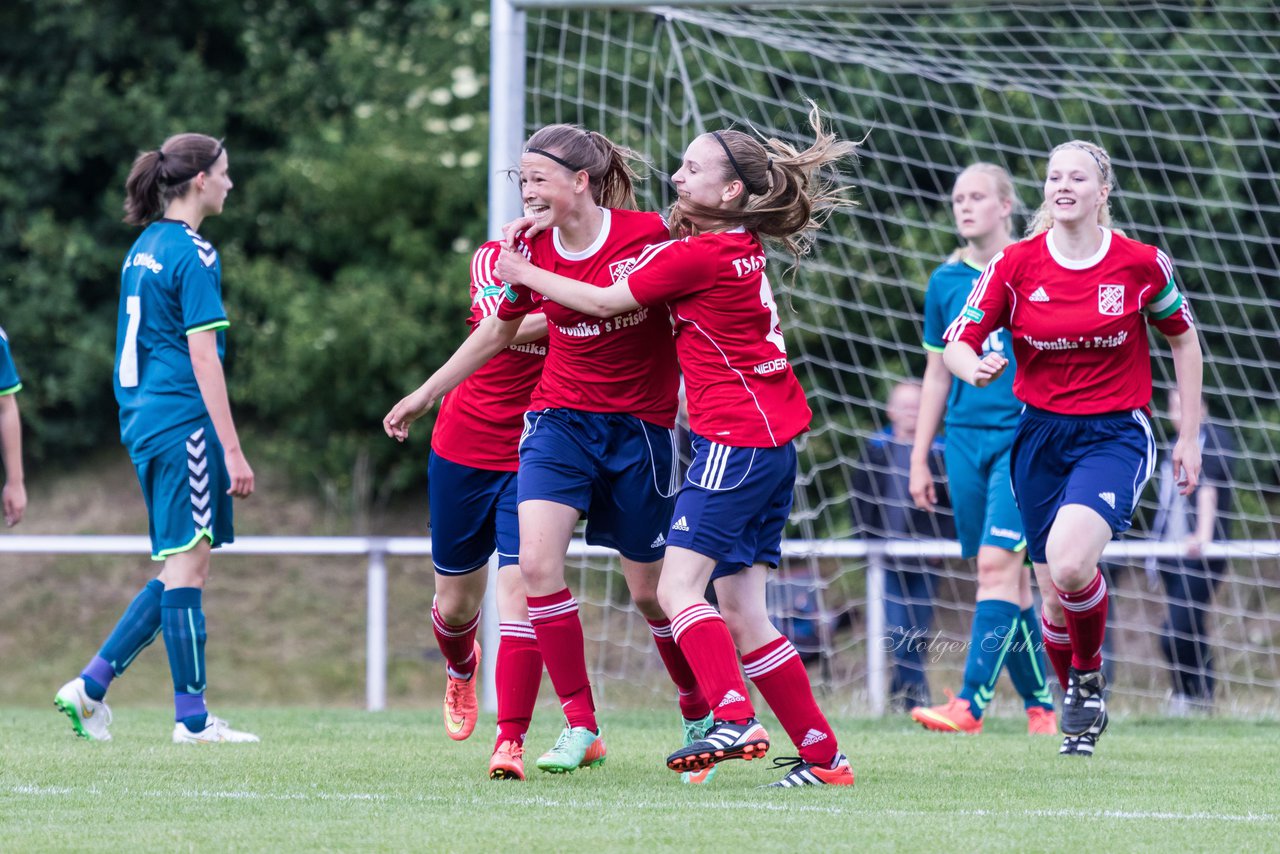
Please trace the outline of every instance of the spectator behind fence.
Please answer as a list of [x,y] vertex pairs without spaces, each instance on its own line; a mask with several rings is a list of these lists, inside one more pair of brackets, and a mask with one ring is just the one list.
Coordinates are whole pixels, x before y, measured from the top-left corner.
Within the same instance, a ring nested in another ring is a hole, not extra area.
[[[1169,613],[1160,638],[1161,649],[1170,666],[1172,691],[1167,708],[1170,715],[1182,716],[1195,711],[1207,712],[1212,710],[1215,678],[1208,623],[1212,594],[1228,568],[1226,558],[1203,558],[1203,547],[1210,542],[1229,539],[1232,504],[1233,463],[1237,449],[1229,431],[1207,421],[1208,407],[1202,398],[1199,440],[1203,462],[1202,479],[1190,496],[1180,494],[1168,458],[1160,464],[1158,475],[1158,507],[1151,533],[1162,541],[1184,544],[1182,557],[1148,558],[1146,570],[1153,585],[1158,575],[1168,596]],[[1169,394],[1167,413],[1176,433],[1181,426],[1180,394],[1174,389]]]
[[[920,403],[921,387],[917,380],[898,383],[890,393],[887,407],[890,429],[871,437],[854,475],[852,512],[855,529],[868,539],[952,538],[954,534],[949,502],[940,482],[938,486],[938,507],[947,512],[933,513],[917,508],[909,492],[910,457]],[[904,712],[931,702],[924,666],[932,620],[932,603],[935,572],[942,562],[939,558],[899,557],[886,559],[884,602],[886,625],[885,643],[893,654],[893,668],[890,689],[891,708]],[[929,462],[930,471],[939,479],[942,468],[941,443],[935,443]]]

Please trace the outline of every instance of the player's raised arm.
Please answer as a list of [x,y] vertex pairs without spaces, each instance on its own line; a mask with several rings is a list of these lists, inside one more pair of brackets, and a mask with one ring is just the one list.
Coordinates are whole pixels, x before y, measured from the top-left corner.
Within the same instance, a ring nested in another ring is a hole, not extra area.
[[399,401],[383,419],[384,430],[388,436],[402,442],[408,437],[410,426],[432,408],[443,395],[455,388],[465,379],[485,364],[496,354],[514,342],[521,326],[520,318],[504,319],[495,315],[484,319],[458,348],[451,358],[414,391]]

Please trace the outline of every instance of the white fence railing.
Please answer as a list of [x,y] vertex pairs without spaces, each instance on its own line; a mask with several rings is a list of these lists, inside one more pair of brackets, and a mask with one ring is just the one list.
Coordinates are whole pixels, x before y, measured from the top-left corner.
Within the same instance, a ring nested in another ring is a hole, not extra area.
[[[386,703],[387,638],[387,556],[431,557],[431,539],[423,537],[263,537],[249,536],[219,550],[219,555],[260,556],[364,556],[367,561],[366,705],[370,711],[384,710]],[[865,559],[867,563],[867,692],[873,712],[882,713],[886,704],[887,650],[874,640],[884,635],[884,558],[906,556],[952,558],[961,556],[957,542],[946,540],[886,541],[885,540],[785,540],[783,556],[794,561],[809,558]],[[9,536],[0,536],[0,554],[109,554],[150,555],[150,541],[145,536]],[[1250,540],[1209,544],[1203,549],[1206,558],[1280,558],[1280,540]],[[1182,544],[1137,540],[1113,542],[1106,548],[1105,557],[1114,560],[1156,556],[1175,557],[1182,554]],[[496,650],[499,640],[492,581],[483,612],[482,647]],[[497,655],[484,657],[483,703],[487,712],[497,709],[493,678]],[[615,557],[614,551],[575,540],[570,545],[568,557]]]

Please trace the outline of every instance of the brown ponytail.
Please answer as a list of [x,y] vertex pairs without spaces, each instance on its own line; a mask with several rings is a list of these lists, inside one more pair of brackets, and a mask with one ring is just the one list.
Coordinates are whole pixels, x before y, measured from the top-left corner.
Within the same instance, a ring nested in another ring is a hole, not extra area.
[[143,152],[136,157],[126,182],[126,195],[124,203],[124,221],[129,224],[143,226],[162,216],[169,202],[184,195],[190,188],[191,179],[211,168],[223,152],[222,142],[212,137],[195,133],[184,133],[167,138],[159,149]]
[[604,135],[569,124],[557,124],[544,127],[532,135],[526,144],[525,151],[544,154],[574,172],[583,171],[587,173],[593,200],[602,207],[635,210],[637,206],[634,187],[638,174],[631,164],[646,162],[637,152],[613,142]]
[[814,144],[802,151],[776,138],[761,140],[737,130],[724,130],[711,133],[725,153],[724,176],[725,181],[740,180],[744,187],[740,208],[705,207],[680,199],[672,208],[669,219],[674,234],[695,232],[690,217],[695,217],[705,230],[727,229],[741,226],[764,237],[773,238],[790,252],[796,260],[809,251],[812,241],[811,232],[819,227],[834,210],[855,204],[833,180],[821,174],[824,166],[856,154],[858,143],[839,139],[824,128],[817,105],[810,101],[809,121],[815,135]]

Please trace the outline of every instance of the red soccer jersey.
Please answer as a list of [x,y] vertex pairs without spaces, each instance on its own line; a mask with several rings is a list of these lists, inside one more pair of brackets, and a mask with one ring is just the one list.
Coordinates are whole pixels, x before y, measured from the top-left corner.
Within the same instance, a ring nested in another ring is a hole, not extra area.
[[[523,427],[523,415],[528,409],[531,396],[541,374],[548,343],[545,337],[536,341],[507,347],[443,398],[432,436],[432,448],[440,456],[452,462],[480,469],[499,471],[516,471],[518,467],[518,443]],[[473,256],[471,266],[471,313],[467,322],[472,329],[486,317],[496,312],[503,290],[494,273],[501,243],[489,242],[482,245]]]
[[[531,401],[530,409],[563,408],[602,413],[626,413],[667,428],[674,427],[679,382],[671,324],[664,312],[645,307],[606,320],[586,315],[542,298],[523,287],[512,288],[497,312],[503,320],[519,317],[541,304],[548,319],[550,343],[545,369]],[[669,239],[669,229],[658,214],[606,209],[600,234],[590,247],[580,252],[569,252],[560,244],[558,229],[537,235],[529,246],[532,262],[540,268],[600,287],[607,287],[626,275],[646,246]]]
[[637,301],[646,306],[668,305],[675,326],[677,354],[685,379],[690,425],[695,432],[715,442],[736,447],[778,447],[808,430],[812,415],[801,386],[788,363],[776,305],[764,270],[766,257],[757,237],[741,229],[730,232],[707,234],[656,245],[645,251],[627,279]]
[[1018,368],[1013,385],[1015,396],[1033,407],[1064,414],[1089,415],[1147,407],[1153,391],[1147,327],[1149,323],[1169,337],[1193,328],[1189,307],[1175,285],[1171,260],[1158,249],[1104,229],[1102,245],[1092,258],[1076,261],[1065,258],[1054,248],[1051,231],[1009,246],[989,263],[961,312],[945,333],[946,341],[962,341],[980,355],[983,340],[1002,325],[1011,331]]

